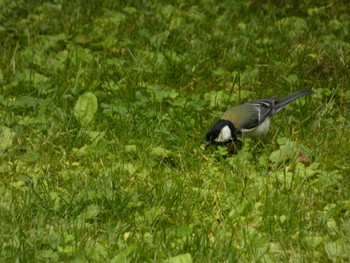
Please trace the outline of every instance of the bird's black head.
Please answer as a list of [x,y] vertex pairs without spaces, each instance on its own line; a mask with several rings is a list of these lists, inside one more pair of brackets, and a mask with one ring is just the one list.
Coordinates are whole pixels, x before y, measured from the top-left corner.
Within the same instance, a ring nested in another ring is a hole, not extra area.
[[236,139],[236,131],[234,126],[231,122],[226,120],[220,119],[211,129],[206,135],[206,148],[211,145],[214,144],[225,144],[230,142],[235,139]]

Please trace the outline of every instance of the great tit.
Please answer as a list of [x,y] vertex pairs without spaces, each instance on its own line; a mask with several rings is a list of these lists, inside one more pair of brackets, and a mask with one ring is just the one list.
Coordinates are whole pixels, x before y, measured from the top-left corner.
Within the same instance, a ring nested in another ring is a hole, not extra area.
[[294,93],[282,99],[273,98],[269,98],[247,102],[247,103],[228,109],[221,117],[206,135],[206,144],[205,148],[213,144],[225,144],[235,140],[239,136],[254,138],[260,138],[268,132],[269,128],[270,118],[274,115],[286,105],[291,102],[305,95],[310,94],[309,90],[305,89]]

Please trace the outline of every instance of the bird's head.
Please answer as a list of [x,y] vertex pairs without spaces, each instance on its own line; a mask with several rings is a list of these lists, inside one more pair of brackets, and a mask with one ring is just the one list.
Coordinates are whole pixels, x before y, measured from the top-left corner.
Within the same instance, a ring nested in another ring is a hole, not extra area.
[[205,148],[213,144],[225,144],[229,143],[236,138],[236,133],[235,128],[232,122],[226,120],[220,119],[212,128],[206,135],[206,144]]

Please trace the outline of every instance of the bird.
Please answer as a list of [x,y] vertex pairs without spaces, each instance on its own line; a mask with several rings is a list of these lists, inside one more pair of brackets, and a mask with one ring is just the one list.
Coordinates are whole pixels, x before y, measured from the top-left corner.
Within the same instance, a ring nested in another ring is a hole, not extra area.
[[261,138],[268,133],[270,121],[270,118],[282,109],[286,105],[295,100],[312,92],[306,88],[281,99],[275,98],[267,98],[248,102],[228,109],[214,125],[206,135],[206,143],[205,148],[207,148],[211,145],[216,144],[227,144],[237,140],[237,136],[247,137],[257,139]]

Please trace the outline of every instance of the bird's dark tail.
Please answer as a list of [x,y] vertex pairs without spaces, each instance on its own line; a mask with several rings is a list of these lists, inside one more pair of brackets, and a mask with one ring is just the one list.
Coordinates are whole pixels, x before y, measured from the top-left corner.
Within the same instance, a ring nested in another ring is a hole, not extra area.
[[291,102],[301,97],[311,93],[311,91],[306,89],[305,89],[294,93],[280,100],[274,107],[274,111],[277,112],[286,105]]

